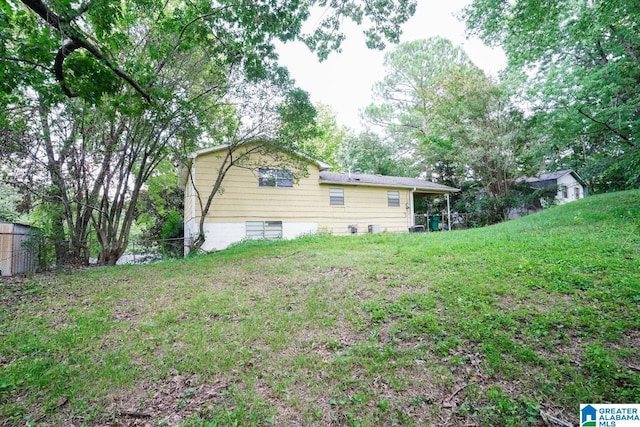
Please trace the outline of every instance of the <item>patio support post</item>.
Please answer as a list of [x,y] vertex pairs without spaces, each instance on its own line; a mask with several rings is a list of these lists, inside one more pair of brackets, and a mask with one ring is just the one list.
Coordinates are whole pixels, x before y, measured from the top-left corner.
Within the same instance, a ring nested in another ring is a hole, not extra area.
[[410,192],[410,227],[416,226],[415,225],[415,220],[414,201],[414,193],[417,189],[415,186]]
[[446,195],[447,207],[447,213],[448,227],[448,231],[451,231],[451,220],[450,201],[450,193],[447,193]]

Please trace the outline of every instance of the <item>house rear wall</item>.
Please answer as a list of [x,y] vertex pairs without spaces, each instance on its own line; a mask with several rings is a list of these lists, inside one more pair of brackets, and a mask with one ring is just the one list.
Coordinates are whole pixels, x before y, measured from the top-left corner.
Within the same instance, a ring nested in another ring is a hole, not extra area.
[[[259,187],[257,169],[232,168],[225,178],[222,192],[215,196],[214,201],[205,221],[206,243],[202,248],[206,250],[221,249],[246,237],[246,221],[283,221],[283,238],[294,238],[302,234],[324,231],[334,234],[350,234],[350,225],[356,225],[359,233],[367,232],[368,225],[375,224],[383,231],[406,231],[411,224],[410,210],[405,207],[410,200],[410,190],[395,188],[320,184],[318,165],[308,164],[308,177],[303,177],[292,187]],[[221,160],[219,154],[211,153],[196,158],[192,172],[201,195],[204,200],[217,176]],[[192,184],[188,182],[185,194],[185,233],[196,234],[201,212]],[[329,202],[329,192],[330,188],[344,188],[344,206],[332,206]],[[400,191],[400,206],[390,208],[387,204],[387,191]]]

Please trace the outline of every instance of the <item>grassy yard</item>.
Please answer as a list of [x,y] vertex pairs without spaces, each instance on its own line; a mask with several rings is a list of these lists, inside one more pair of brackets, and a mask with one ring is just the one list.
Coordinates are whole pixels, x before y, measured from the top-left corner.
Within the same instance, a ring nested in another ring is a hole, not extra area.
[[287,242],[250,242],[218,253],[151,265],[93,269],[0,282],[0,425],[133,425],[166,426],[271,425],[548,426],[560,425],[548,415],[578,426],[579,403],[640,403],[640,190],[592,197],[493,227],[447,233],[314,236]]

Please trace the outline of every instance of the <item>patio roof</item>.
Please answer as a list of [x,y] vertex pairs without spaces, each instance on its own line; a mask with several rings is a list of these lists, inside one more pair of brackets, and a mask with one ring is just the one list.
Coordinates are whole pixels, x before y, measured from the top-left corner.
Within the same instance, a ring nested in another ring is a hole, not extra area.
[[395,188],[415,189],[415,193],[430,194],[446,194],[460,191],[459,189],[416,178],[389,176],[375,174],[351,173],[340,172],[320,171],[320,184],[372,186]]

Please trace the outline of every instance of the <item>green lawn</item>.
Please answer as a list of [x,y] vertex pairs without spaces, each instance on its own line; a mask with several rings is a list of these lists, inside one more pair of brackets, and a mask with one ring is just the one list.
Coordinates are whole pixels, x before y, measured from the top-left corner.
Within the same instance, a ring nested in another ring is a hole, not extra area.
[[250,242],[218,253],[152,265],[103,268],[34,277],[24,282],[0,281],[0,425],[148,425],[157,426],[278,425],[547,426],[541,413],[578,425],[579,403],[640,403],[640,191],[595,196],[520,219],[488,228],[446,233],[315,236],[287,242]]

